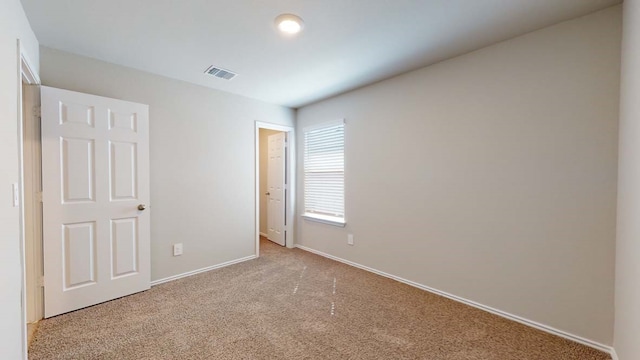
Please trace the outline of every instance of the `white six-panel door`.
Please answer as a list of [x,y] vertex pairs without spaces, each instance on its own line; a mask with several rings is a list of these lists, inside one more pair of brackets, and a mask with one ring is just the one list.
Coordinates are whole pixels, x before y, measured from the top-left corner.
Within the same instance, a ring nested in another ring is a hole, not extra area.
[[267,186],[269,195],[269,199],[267,217],[268,231],[267,235],[268,239],[285,247],[285,187],[285,159],[286,133],[279,133],[268,136],[268,165]]
[[42,86],[42,169],[43,191],[43,232],[45,291],[45,317],[50,317],[148,289],[150,285],[150,228],[149,195],[148,106],[129,102]]

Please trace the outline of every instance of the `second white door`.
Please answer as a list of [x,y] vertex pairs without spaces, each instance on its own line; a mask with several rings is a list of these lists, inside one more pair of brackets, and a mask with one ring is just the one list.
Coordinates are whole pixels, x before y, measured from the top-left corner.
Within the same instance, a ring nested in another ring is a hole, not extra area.
[[280,133],[268,136],[268,169],[267,173],[268,205],[267,217],[268,231],[267,235],[268,239],[282,246],[286,246],[285,220],[286,186],[285,182],[286,166],[286,133]]

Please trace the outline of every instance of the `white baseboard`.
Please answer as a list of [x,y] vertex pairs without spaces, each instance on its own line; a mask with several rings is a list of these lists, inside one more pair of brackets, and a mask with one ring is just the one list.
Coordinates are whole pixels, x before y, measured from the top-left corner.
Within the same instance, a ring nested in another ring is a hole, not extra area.
[[300,249],[309,252],[355,267],[372,273],[398,281],[406,284],[450,299],[491,313],[502,317],[537,329],[584,345],[611,354],[613,360],[617,360],[617,356],[613,347],[602,344],[546,325],[515,315],[451,294],[393,275],[350,261],[310,248],[296,244],[295,246]]
[[261,232],[259,232],[260,236],[262,236],[266,238],[269,236],[265,233]]
[[611,350],[610,355],[611,353],[612,360],[619,360],[618,356],[614,348],[612,346]]
[[172,281],[187,277],[217,269],[250,260],[257,259],[256,255],[252,255],[246,257],[229,261],[219,264],[195,270],[172,276],[157,280],[151,281],[151,286],[153,286]]

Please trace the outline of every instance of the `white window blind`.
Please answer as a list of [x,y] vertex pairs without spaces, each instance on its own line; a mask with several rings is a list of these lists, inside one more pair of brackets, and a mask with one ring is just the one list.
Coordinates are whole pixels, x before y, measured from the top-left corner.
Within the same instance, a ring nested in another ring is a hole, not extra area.
[[304,207],[305,215],[327,220],[344,221],[344,133],[344,122],[333,123],[304,130]]

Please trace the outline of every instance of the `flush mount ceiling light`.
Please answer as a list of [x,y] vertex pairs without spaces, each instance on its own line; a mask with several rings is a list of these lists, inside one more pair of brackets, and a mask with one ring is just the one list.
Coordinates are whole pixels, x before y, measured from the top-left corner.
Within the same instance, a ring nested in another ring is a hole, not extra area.
[[295,15],[291,14],[282,14],[275,18],[275,23],[279,31],[285,34],[289,35],[293,35],[299,33],[303,29],[304,25],[303,20],[299,17]]

